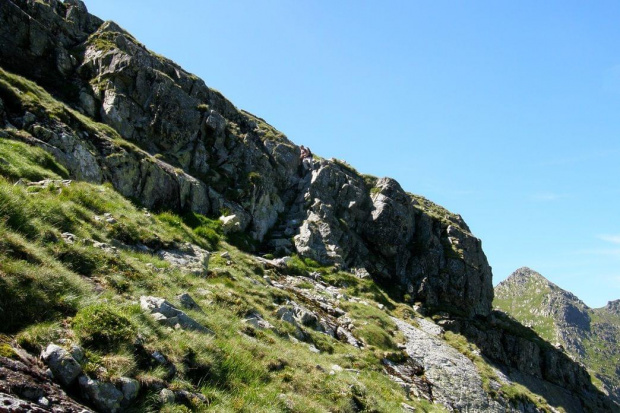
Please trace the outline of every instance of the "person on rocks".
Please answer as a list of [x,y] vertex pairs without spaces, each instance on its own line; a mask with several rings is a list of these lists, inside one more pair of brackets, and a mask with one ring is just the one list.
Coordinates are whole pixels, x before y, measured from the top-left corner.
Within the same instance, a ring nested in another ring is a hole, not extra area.
[[313,156],[311,150],[303,145],[300,146],[301,151],[300,158],[302,162],[303,169],[306,170],[312,170],[313,168]]

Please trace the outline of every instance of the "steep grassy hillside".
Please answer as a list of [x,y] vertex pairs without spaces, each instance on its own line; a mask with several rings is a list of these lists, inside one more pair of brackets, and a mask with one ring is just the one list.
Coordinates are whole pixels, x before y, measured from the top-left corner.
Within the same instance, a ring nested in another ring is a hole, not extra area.
[[[61,180],[67,173],[44,151],[12,140],[0,139],[0,161],[3,166],[0,182],[0,298],[0,324],[3,333],[13,335],[17,344],[36,354],[52,342],[77,343],[86,350],[81,366],[91,377],[112,382],[122,377],[137,378],[145,389],[132,407],[138,411],[156,407],[160,387],[200,393],[206,401],[188,399],[184,405],[223,411],[272,411],[294,406],[296,411],[348,411],[355,407],[383,411],[397,411],[406,394],[382,372],[381,358],[400,357],[396,344],[395,326],[377,305],[345,304],[352,324],[359,325],[359,337],[368,344],[363,351],[311,330],[306,344],[293,338],[290,324],[275,317],[274,310],[288,300],[299,300],[294,291],[271,287],[265,277],[279,278],[289,271],[266,270],[252,257],[241,252],[221,238],[217,223],[192,215],[181,217],[168,212],[153,214],[132,204],[106,185]],[[203,310],[187,310],[188,314],[213,331],[213,335],[160,326],[141,310],[138,300],[143,295],[164,297],[180,308],[177,297],[188,292]],[[207,277],[189,274],[158,257],[153,251],[187,241],[214,251]],[[397,311],[399,307],[368,280],[359,280],[349,274],[336,272],[323,275],[329,284],[347,284],[346,293],[360,298],[381,300]],[[273,325],[272,329],[258,329],[243,321],[248,314],[258,314]],[[290,272],[307,274],[305,262],[293,261]],[[423,411],[435,411],[424,401],[408,401]],[[150,355],[159,352],[166,358],[161,364]],[[298,288],[308,288],[301,277]]]
[[300,148],[264,120],[237,108],[222,95],[165,57],[154,54],[118,25],[90,15],[80,0],[0,0],[0,407],[16,411],[83,411],[86,407],[101,411],[393,412],[398,411],[583,412],[609,411],[616,407],[593,386],[586,370],[528,328],[492,310],[492,274],[481,244],[460,216],[405,190],[393,179],[364,176],[343,161],[318,157],[300,162]]

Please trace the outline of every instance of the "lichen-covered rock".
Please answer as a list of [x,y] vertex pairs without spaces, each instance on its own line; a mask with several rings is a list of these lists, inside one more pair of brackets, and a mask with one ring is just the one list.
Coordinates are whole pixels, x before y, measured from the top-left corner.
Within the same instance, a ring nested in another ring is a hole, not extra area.
[[59,384],[53,382],[46,372],[42,370],[37,360],[21,349],[13,347],[15,358],[0,357],[0,411],[13,412],[57,412],[80,413],[91,412],[91,410],[69,397],[62,389]]
[[112,383],[99,381],[92,379],[85,375],[81,375],[78,381],[83,397],[95,406],[99,411],[108,413],[115,413],[121,411],[121,404],[124,398],[123,393],[115,387]]
[[126,377],[121,377],[118,381],[117,386],[122,393],[123,397],[121,404],[124,407],[128,406],[132,402],[136,399],[139,393],[140,389],[140,385],[138,381],[134,379]]
[[62,384],[66,386],[70,385],[82,372],[82,368],[79,364],[68,351],[54,344],[49,344],[47,348],[42,352],[41,357],[48,366],[57,380]]
[[207,276],[209,259],[211,254],[205,250],[192,244],[186,243],[175,249],[165,250],[158,251],[158,256],[169,263],[173,266],[182,270],[196,275],[203,276]]

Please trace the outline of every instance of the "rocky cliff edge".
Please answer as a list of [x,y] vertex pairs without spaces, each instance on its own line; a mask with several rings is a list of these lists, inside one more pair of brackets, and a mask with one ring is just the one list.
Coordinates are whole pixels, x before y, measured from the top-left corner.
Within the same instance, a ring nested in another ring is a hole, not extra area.
[[[323,264],[355,269],[402,287],[411,300],[469,316],[489,314],[493,297],[492,274],[479,241],[460,218],[422,198],[406,193],[394,179],[363,176],[343,162],[315,158],[311,169],[301,168],[298,147],[262,119],[240,110],[206,84],[171,61],[152,53],[114,22],[104,22],[88,13],[84,4],[78,0],[56,1],[5,0],[0,3],[0,56],[5,78],[14,72],[32,79],[67,105],[49,109],[45,91],[16,88],[5,81],[0,89],[0,120],[20,131],[4,134],[44,148],[62,162],[74,178],[97,183],[110,182],[120,193],[152,209],[190,210],[209,215],[231,216],[232,230],[247,233],[266,250],[283,254],[295,253]],[[24,95],[33,96],[28,105],[22,105]]]

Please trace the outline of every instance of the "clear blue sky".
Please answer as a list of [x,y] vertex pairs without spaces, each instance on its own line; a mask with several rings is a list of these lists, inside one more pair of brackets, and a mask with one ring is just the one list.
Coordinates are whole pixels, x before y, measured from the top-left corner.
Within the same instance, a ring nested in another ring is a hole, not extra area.
[[497,283],[521,266],[528,266],[582,298],[589,306],[598,307],[620,296],[620,188],[617,183],[620,172],[620,1],[521,1],[515,2],[481,1],[459,2],[435,1],[252,1],[86,0],[89,11],[106,20],[115,20],[151,49],[170,58],[227,96],[234,104],[267,120],[298,144],[305,144],[321,156],[344,159],[363,173],[395,177],[407,191],[418,193],[462,215],[483,244]]

